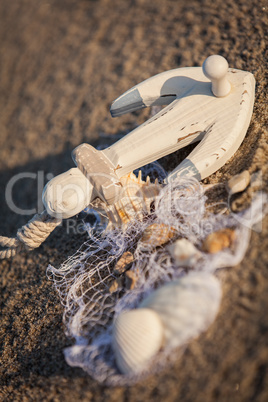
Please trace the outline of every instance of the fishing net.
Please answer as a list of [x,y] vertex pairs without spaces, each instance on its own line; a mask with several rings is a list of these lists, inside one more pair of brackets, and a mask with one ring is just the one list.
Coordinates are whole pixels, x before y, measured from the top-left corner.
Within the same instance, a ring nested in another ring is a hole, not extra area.
[[[139,376],[129,376],[121,374],[117,367],[112,347],[112,319],[123,311],[135,308],[155,289],[162,285],[193,271],[212,273],[219,268],[234,266],[242,260],[248,245],[251,227],[262,219],[268,198],[261,193],[257,193],[248,210],[234,215],[225,203],[221,205],[221,212],[214,213],[210,211],[207,195],[203,185],[193,178],[180,177],[172,183],[164,186],[153,203],[151,213],[144,213],[143,220],[132,219],[126,228],[119,227],[105,232],[104,220],[94,211],[88,209],[84,224],[88,234],[88,239],[74,255],[69,258],[58,268],[49,265],[47,272],[59,294],[64,308],[63,319],[67,335],[74,339],[74,345],[65,350],[65,357],[69,365],[80,367],[101,383],[112,385],[127,384],[137,380]],[[156,224],[171,228],[176,235],[171,242],[178,238],[187,238],[199,251],[199,256],[192,265],[186,268],[175,261],[165,245],[157,246],[157,238],[163,236],[156,231],[152,234],[154,241],[145,245],[141,240],[143,232]],[[226,248],[213,255],[202,250],[203,241],[208,235],[225,228],[232,228],[235,234],[235,239],[231,247]],[[122,274],[115,273],[114,269],[120,258],[125,252],[132,252],[133,260],[128,270]],[[155,163],[143,168],[143,177],[149,174],[153,180],[156,176],[163,182],[165,173],[159,164]],[[159,353],[153,366],[155,371],[170,358],[170,353],[164,350]],[[95,224],[90,224],[87,220],[93,213],[96,217]],[[115,282],[117,287],[113,292],[111,288]]]

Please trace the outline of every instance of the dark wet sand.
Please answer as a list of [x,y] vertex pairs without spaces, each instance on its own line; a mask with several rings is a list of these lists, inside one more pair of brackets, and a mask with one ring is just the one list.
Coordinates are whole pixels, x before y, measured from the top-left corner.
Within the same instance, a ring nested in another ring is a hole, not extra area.
[[[267,114],[266,110],[267,38],[267,2],[263,0],[241,1],[222,0],[184,1],[116,1],[22,0],[18,1],[2,0],[0,4],[0,148],[1,189],[0,234],[14,236],[18,228],[28,221],[29,215],[19,215],[11,210],[5,200],[5,186],[15,174],[29,172],[33,176],[18,182],[14,188],[14,203],[21,208],[37,209],[38,190],[35,175],[39,172],[58,174],[73,166],[70,151],[81,142],[100,143],[99,135],[125,132],[146,119],[150,111],[145,111],[113,119],[109,116],[109,106],[113,99],[135,84],[159,72],[183,66],[199,66],[208,55],[218,53],[226,57],[231,66],[253,72],[257,81],[255,106],[252,121],[243,144],[229,163],[206,181],[213,182],[225,180],[244,169],[254,172],[261,169],[263,173],[263,189],[267,191],[268,175]],[[223,299],[219,315],[207,332],[189,344],[184,354],[174,365],[130,388],[105,388],[94,381],[78,368],[71,368],[64,362],[63,349],[72,342],[65,337],[62,322],[63,309],[58,296],[45,275],[48,262],[57,266],[76,250],[86,236],[66,233],[66,225],[57,229],[39,249],[30,253],[23,253],[12,260],[1,262],[0,401],[15,401],[213,401],[268,401],[268,219],[265,218],[261,233],[253,232],[250,245],[244,260],[241,264],[222,273]],[[236,208],[240,209],[249,204],[250,190],[236,198]],[[175,166],[185,153],[169,156],[169,164]]]

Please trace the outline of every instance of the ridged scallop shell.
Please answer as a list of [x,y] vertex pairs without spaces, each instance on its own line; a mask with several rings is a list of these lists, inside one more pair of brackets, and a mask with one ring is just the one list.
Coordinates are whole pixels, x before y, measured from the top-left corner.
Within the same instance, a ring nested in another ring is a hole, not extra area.
[[113,324],[113,340],[112,345],[115,355],[117,365],[121,373],[126,374],[132,374],[140,372],[145,368],[160,349],[163,342],[163,327],[160,318],[154,311],[147,309],[137,309],[124,312],[118,315]]
[[221,287],[219,282],[213,275],[202,273],[192,273],[164,286],[155,291],[146,299],[141,303],[140,307],[151,309],[159,315],[163,324],[164,330],[165,345],[172,348],[180,346],[186,343],[189,339],[197,336],[209,326],[214,320],[219,308],[221,297]]
[[120,200],[112,205],[107,204],[98,199],[92,202],[92,207],[101,213],[106,215],[109,219],[109,223],[107,227],[108,230],[117,227],[121,227],[126,228],[129,222],[136,219],[141,221],[146,213],[151,214],[151,204],[155,200],[161,189],[161,186],[156,179],[155,183],[151,183],[149,176],[145,182],[141,178],[141,170],[137,178],[132,172],[120,178],[120,182],[122,183],[122,187],[120,196]]

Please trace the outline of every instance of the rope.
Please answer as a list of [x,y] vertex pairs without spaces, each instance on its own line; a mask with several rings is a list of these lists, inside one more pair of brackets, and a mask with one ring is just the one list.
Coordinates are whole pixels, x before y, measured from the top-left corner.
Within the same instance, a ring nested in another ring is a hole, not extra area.
[[61,219],[58,219],[50,216],[47,211],[43,211],[41,214],[37,214],[25,225],[20,229],[19,229],[15,238],[0,236],[0,245],[3,247],[7,247],[7,249],[0,251],[0,259],[10,258],[17,254],[24,248],[28,250],[31,250],[40,246],[54,229],[61,223]]

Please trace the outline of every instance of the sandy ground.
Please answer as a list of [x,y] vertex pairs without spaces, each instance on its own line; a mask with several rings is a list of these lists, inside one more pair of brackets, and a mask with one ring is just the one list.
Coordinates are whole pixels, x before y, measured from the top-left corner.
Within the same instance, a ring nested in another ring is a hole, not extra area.
[[[42,189],[37,186],[37,175],[46,182],[49,173],[58,174],[73,166],[70,151],[83,141],[96,145],[100,142],[100,134],[110,135],[125,132],[146,119],[149,112],[145,111],[113,119],[109,116],[109,106],[113,99],[135,84],[159,72],[178,67],[200,65],[208,55],[218,53],[226,57],[232,67],[244,69],[253,72],[257,81],[256,99],[252,121],[242,146],[229,163],[206,181],[213,182],[225,180],[246,168],[252,173],[259,169],[263,171],[263,188],[267,191],[267,163],[268,157],[266,100],[267,56],[265,52],[268,5],[264,0],[238,1],[204,0],[155,1],[91,0],[22,0],[18,1],[2,0],[0,4],[0,184],[0,232],[4,235],[14,236],[18,228],[28,221],[31,215],[19,214],[11,210],[5,199],[5,188],[10,179],[16,174],[27,172],[32,175],[14,185],[14,203],[22,209],[41,209],[39,200]],[[81,370],[69,367],[63,358],[63,349],[72,342],[65,337],[62,322],[62,308],[58,296],[46,276],[46,268],[49,262],[57,266],[73,253],[86,237],[82,234],[67,233],[67,224],[57,229],[43,245],[34,252],[22,254],[9,261],[2,261],[0,267],[1,272],[0,385],[0,401],[203,401],[268,401],[268,236],[268,219],[265,218],[261,232],[253,232],[249,249],[243,262],[222,274],[223,296],[221,310],[214,324],[197,340],[190,343],[182,357],[171,367],[129,388],[105,388],[94,381]],[[235,199],[237,210],[248,204],[250,194],[247,192]],[[168,164],[173,167],[185,156],[183,152],[169,157]]]

